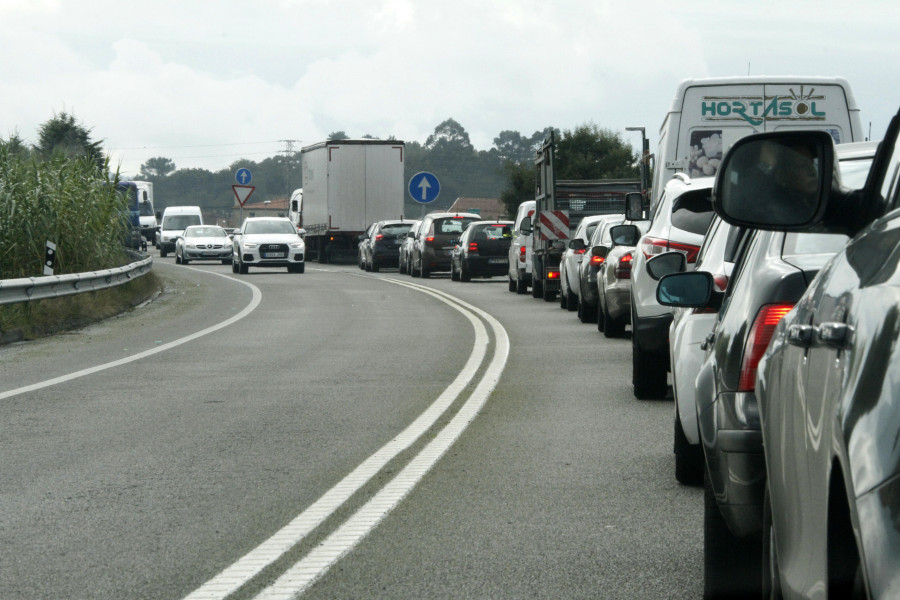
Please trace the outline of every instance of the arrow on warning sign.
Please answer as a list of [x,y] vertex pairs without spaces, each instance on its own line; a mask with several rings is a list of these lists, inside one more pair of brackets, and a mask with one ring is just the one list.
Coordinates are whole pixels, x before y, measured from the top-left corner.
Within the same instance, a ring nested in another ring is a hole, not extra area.
[[242,208],[255,189],[255,186],[232,185],[232,188],[239,204]]

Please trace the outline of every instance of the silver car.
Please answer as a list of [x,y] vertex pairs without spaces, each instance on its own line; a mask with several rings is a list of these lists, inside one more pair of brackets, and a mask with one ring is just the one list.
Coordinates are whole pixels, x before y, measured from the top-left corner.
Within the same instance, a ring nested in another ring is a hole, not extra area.
[[220,260],[222,264],[230,264],[232,260],[232,240],[222,227],[213,225],[196,225],[187,227],[181,235],[175,240],[175,264],[188,264],[193,260]]

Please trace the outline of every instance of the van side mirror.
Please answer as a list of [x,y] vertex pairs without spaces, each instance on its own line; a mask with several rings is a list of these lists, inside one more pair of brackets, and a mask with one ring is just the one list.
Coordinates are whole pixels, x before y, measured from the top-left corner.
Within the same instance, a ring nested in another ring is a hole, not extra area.
[[643,195],[639,192],[630,192],[625,194],[625,214],[626,220],[635,221],[648,220],[644,217],[643,204]]

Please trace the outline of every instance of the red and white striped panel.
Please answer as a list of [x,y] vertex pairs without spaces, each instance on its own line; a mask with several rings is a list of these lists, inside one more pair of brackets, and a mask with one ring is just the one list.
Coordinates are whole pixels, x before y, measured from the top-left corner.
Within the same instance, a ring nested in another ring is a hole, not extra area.
[[568,211],[542,211],[539,216],[540,226],[540,239],[545,240],[551,240],[568,239],[570,234],[569,215]]

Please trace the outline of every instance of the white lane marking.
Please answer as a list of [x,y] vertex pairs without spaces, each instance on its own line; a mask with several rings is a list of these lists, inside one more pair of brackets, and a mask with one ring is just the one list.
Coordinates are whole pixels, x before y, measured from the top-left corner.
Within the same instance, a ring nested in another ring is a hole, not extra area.
[[120,359],[26,386],[0,393],[0,400],[52,386],[136,361],[170,349],[217,331],[242,319],[251,313],[260,303],[262,296],[261,291],[252,284],[224,274],[198,269],[194,269],[200,272],[216,275],[248,286],[252,291],[252,298],[250,303],[239,313],[222,322],[187,336],[136,354]]
[[444,294],[425,287],[405,285],[432,296],[463,314],[470,322],[475,330],[475,341],[470,357],[455,379],[434,402],[410,425],[400,434],[371,456],[288,524],[254,549],[187,596],[185,600],[219,600],[224,599],[253,578],[301,541],[313,530],[328,518],[355,493],[401,452],[407,448],[436,422],[452,404],[474,377],[486,355],[489,339],[483,323],[472,314],[444,298]]
[[[391,512],[428,472],[459,437],[480,411],[499,381],[507,361],[509,350],[509,340],[504,328],[494,317],[479,309],[442,292],[437,293],[480,315],[490,323],[496,340],[493,358],[484,375],[468,400],[445,428],[388,484],[325,540],[258,595],[254,600],[277,600],[296,599],[345,555],[349,552]],[[401,285],[417,288],[417,286],[388,279]]]

